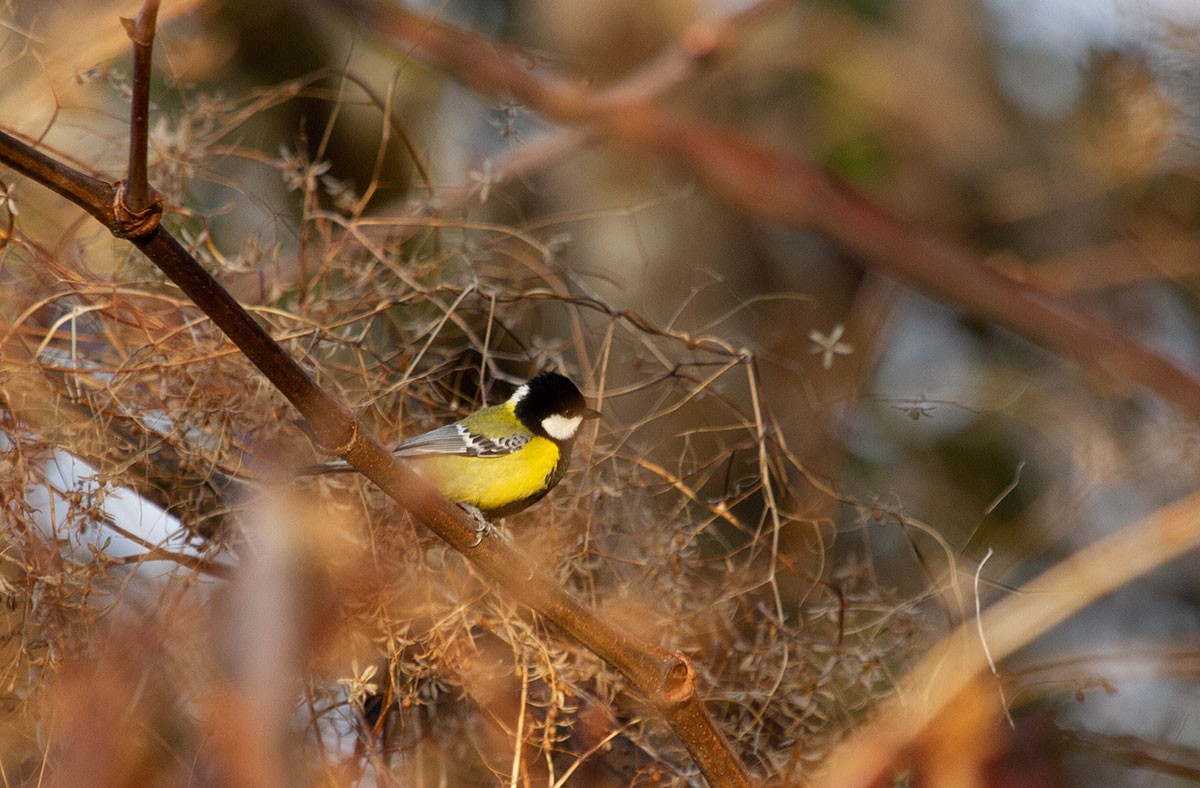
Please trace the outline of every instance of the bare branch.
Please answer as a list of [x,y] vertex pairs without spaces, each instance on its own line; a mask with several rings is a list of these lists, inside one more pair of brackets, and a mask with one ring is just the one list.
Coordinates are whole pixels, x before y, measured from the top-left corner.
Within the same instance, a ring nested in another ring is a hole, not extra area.
[[131,213],[139,213],[148,208],[151,200],[147,167],[149,132],[148,131],[152,52],[159,6],[159,0],[146,0],[140,13],[133,19],[121,18],[121,22],[133,44],[133,73],[128,177],[128,187],[125,196],[126,204]]
[[325,450],[345,459],[520,602],[530,606],[621,672],[645,699],[664,716],[714,786],[748,786],[748,774],[696,694],[694,666],[682,652],[670,653],[655,645],[645,643],[607,623],[565,591],[504,540],[494,537],[477,543],[475,525],[469,517],[365,432],[342,404],[315,385],[314,381],[186,250],[157,222],[145,232],[126,235],[127,226],[112,207],[122,190],[60,164],[13,137],[0,132],[0,163],[42,183],[84,208],[117,235],[125,235],[197,305],[297,409],[311,427],[313,436]]

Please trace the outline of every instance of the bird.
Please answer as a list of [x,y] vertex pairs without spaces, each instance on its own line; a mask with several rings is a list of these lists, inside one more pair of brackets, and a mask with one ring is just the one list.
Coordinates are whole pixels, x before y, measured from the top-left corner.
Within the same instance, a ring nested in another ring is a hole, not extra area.
[[[505,403],[482,408],[459,420],[406,440],[393,450],[394,456],[411,462],[415,470],[451,500],[493,521],[517,513],[540,501],[561,481],[568,468],[575,439],[583,422],[601,415],[589,407],[582,393],[570,379],[554,371],[543,371],[519,386]],[[308,467],[300,475],[316,475],[354,471],[353,467],[341,461]]]

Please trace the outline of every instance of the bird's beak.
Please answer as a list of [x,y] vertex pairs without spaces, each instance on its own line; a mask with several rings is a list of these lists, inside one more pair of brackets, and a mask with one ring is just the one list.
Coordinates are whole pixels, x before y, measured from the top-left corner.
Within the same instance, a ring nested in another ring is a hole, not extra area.
[[601,414],[598,410],[592,409],[585,409],[582,413],[582,418],[586,420],[591,419],[599,418]]

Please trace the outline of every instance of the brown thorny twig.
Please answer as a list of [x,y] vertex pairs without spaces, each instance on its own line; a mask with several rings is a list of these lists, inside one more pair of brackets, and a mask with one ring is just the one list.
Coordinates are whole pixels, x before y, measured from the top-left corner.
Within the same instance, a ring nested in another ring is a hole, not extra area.
[[638,91],[597,92],[578,87],[578,83],[529,68],[529,59],[500,45],[403,9],[359,0],[339,0],[334,5],[372,29],[409,43],[419,55],[483,94],[515,100],[561,124],[646,150],[653,150],[688,165],[712,190],[746,212],[793,227],[817,230],[870,265],[988,322],[1006,328],[1079,365],[1151,390],[1195,417],[1200,417],[1200,378],[1162,356],[1121,335],[1115,328],[1062,300],[1002,275],[965,248],[911,230],[903,221],[815,164],[782,156],[735,133],[651,104]]
[[[318,387],[308,375],[159,222],[162,200],[136,183],[104,181],[49,156],[9,134],[0,131],[0,162],[78,205],[117,236],[128,240],[167,275],[228,337],[305,418],[318,445],[328,453],[342,457],[515,598],[567,632],[620,673],[664,717],[713,786],[748,786],[748,773],[696,694],[696,669],[682,652],[671,653],[610,625],[559,586],[505,540],[490,537],[477,544],[475,523],[366,432],[341,403]],[[141,54],[134,62],[144,73],[134,77],[132,144],[146,143],[148,116],[136,110],[148,106],[148,97],[135,94],[149,89],[148,67],[152,32],[146,28],[154,19],[155,0],[149,0],[141,15],[125,25]],[[140,173],[145,150],[131,153],[131,179]],[[144,205],[129,204],[130,195],[146,194]]]

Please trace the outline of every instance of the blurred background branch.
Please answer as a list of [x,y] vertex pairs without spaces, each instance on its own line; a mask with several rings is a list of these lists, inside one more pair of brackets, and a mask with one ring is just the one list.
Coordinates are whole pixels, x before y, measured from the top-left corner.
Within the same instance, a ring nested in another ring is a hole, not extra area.
[[[971,315],[1005,327],[1054,352],[1122,381],[1133,381],[1161,395],[1196,418],[1200,415],[1200,377],[1117,333],[1111,327],[1047,293],[1005,277],[979,259],[945,241],[922,236],[850,186],[809,163],[780,156],[737,135],[681,115],[665,113],[628,90],[604,95],[578,90],[561,77],[537,73],[524,65],[529,59],[404,9],[348,0],[336,3],[367,26],[413,44],[423,55],[481,92],[496,97],[511,96],[555,121],[598,130],[622,142],[660,152],[688,164],[714,191],[747,212],[799,229],[814,228],[863,260],[965,310]],[[705,30],[685,32],[685,38],[706,40]]]

